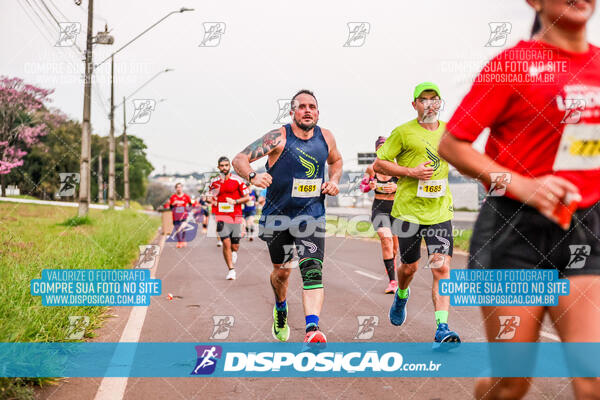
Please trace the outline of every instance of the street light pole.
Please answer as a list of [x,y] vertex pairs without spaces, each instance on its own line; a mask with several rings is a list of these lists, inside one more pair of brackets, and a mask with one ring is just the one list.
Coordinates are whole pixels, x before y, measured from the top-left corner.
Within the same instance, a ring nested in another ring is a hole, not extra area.
[[[92,53],[94,38],[92,34],[93,28],[93,0],[88,0],[88,13],[85,60],[84,97],[82,125],[81,144],[80,173],[79,203],[78,210],[78,216],[83,217],[88,215],[91,198],[91,130],[91,82],[94,67]],[[106,34],[99,32],[96,38],[96,43],[111,45],[113,40]]]
[[124,118],[123,123],[123,134],[124,156],[124,165],[123,169],[124,177],[124,208],[129,208],[130,198],[129,175],[129,164],[128,145],[128,141],[126,131],[127,124],[126,117],[126,100],[136,94],[140,90],[156,78],[161,74],[167,72],[173,71],[173,69],[167,68],[160,71],[153,76],[127,97],[123,97],[123,101],[116,106],[115,105],[115,109],[123,105],[123,114]]
[[183,6],[180,10],[170,12],[165,16],[156,22],[139,34],[124,45],[109,56],[95,66],[96,68],[102,64],[129,45],[154,27],[173,14],[186,12],[187,11],[194,11],[194,9],[190,9]]
[[88,16],[85,61],[84,101],[82,124],[80,171],[80,180],[79,199],[78,216],[81,217],[87,216],[89,208],[89,199],[91,171],[90,168],[90,155],[91,133],[90,121],[91,111],[91,81],[93,69],[92,48],[93,14],[93,0],[88,0]]
[[114,57],[111,57],[111,97],[110,112],[109,116],[110,120],[109,145],[109,172],[108,193],[108,197],[109,209],[113,209],[115,205],[115,149],[114,126]]
[[[128,209],[130,205],[129,178],[129,163],[128,146],[128,142],[126,130],[127,125],[126,116],[126,108],[124,104],[123,109],[123,130],[124,160],[124,208]],[[125,103],[125,96],[123,99],[123,103]]]
[[[91,199],[90,180],[91,182],[91,167],[90,163],[91,155],[91,81],[94,67],[92,55],[93,35],[92,37],[93,23],[93,0],[88,0],[88,16],[85,61],[84,100],[82,124],[81,145],[80,172],[80,181],[78,214],[80,217],[87,216]],[[127,46],[171,15],[177,13],[181,13],[194,10],[183,7],[180,10],[171,12],[138,35],[115,52],[95,66],[97,67],[103,63]],[[112,44],[114,40],[105,27],[105,32],[99,32],[97,39],[97,44]],[[111,130],[113,138],[114,136],[114,124],[112,116],[114,112],[114,102],[111,95]],[[110,196],[110,175],[109,178],[109,203],[111,199],[114,207],[114,179],[113,182],[113,197]],[[113,91],[112,85],[114,80],[111,75],[111,94]],[[110,154],[109,157],[109,174],[111,169],[110,166]],[[113,178],[114,176],[114,161],[113,163]]]
[[[123,110],[123,134],[124,156],[124,208],[129,208],[130,200],[129,172],[130,168],[129,162],[128,147],[128,141],[126,131],[127,124],[126,119],[126,108],[124,105]],[[126,100],[125,96],[122,104],[124,104]],[[160,99],[159,103],[165,100],[166,99]],[[169,71],[166,70],[162,72]]]
[[98,178],[97,176],[98,184],[98,203],[104,203],[103,190],[103,175],[102,156],[102,152],[101,150],[98,156]]
[[[125,44],[102,61],[94,66],[96,68],[101,65],[109,59],[111,59],[111,104],[109,117],[110,121],[109,148],[109,173],[108,192],[109,208],[113,210],[115,203],[115,151],[114,128],[114,112],[115,108],[114,103],[114,55],[118,53],[154,27],[173,14],[186,12],[195,10],[183,7],[179,10],[171,12],[156,22]],[[111,42],[115,39],[108,35],[107,28],[105,28],[103,39]],[[128,196],[125,201],[129,203]],[[128,174],[126,178],[128,182]]]
[[167,68],[158,72],[139,87],[132,93],[129,96],[125,97],[123,101],[115,106],[115,109],[125,104],[126,100],[132,97],[144,87],[147,85],[161,74],[166,72],[170,72],[175,70],[171,68]]

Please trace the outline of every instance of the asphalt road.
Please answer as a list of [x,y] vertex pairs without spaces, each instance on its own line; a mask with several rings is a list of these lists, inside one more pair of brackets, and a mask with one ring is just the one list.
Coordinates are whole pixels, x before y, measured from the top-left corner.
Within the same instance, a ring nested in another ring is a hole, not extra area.
[[[227,271],[215,238],[199,235],[187,248],[175,249],[175,243],[166,243],[155,275],[162,280],[163,296],[152,298],[138,341],[143,342],[206,342],[212,340],[215,316],[227,316],[232,325],[224,341],[239,342],[273,342],[271,334],[273,296],[268,279],[271,268],[265,244],[259,240],[243,240],[236,267],[238,279],[234,281],[224,280]],[[357,342],[358,316],[376,316],[380,320],[370,340],[380,342],[432,342],[435,327],[431,297],[431,272],[421,267],[413,281],[407,322],[401,327],[391,326],[387,315],[393,296],[382,293],[387,283],[378,241],[332,237],[326,240],[326,258],[324,264],[325,302],[320,324],[330,342]],[[120,380],[125,389],[123,398],[130,400],[137,399],[310,399],[314,398],[337,399],[371,398],[384,399],[472,399],[474,378],[171,378],[131,378]],[[40,399],[95,399],[102,378],[72,378],[37,392]],[[478,308],[468,307],[451,308],[449,324],[467,342],[481,342],[485,340]],[[304,334],[300,275],[298,270],[292,272],[288,293],[290,341],[302,341]],[[527,399],[568,399],[573,397],[568,378],[536,378]],[[112,316],[92,341],[119,341],[132,308],[118,307],[110,310]],[[459,252],[453,259],[452,268],[463,268],[467,257]],[[553,330],[546,321],[543,330],[550,334],[543,341],[551,340]],[[121,398],[118,394],[109,392],[107,398]],[[174,297],[171,301],[165,296],[170,292]]]

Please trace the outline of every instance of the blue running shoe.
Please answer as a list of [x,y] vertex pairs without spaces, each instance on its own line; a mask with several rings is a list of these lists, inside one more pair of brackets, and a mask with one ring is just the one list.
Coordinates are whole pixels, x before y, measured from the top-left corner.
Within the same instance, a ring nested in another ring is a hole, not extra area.
[[443,352],[451,350],[458,347],[460,345],[461,341],[459,336],[456,332],[449,330],[447,323],[439,323],[435,335],[433,346],[433,350],[436,351]]
[[407,308],[406,306],[408,298],[410,295],[410,289],[409,287],[407,292],[408,296],[404,299],[400,299],[398,296],[398,290],[394,294],[394,301],[390,309],[389,313],[389,317],[390,321],[393,325],[400,326],[405,322],[407,313]]

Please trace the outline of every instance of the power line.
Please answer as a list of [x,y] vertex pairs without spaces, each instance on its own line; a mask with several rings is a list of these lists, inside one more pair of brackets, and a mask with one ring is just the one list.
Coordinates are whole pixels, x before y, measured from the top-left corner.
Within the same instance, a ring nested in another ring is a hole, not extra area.
[[[44,29],[40,29],[38,25],[32,19],[26,11],[26,13],[32,22],[40,32],[46,31],[43,35],[51,44],[56,45],[57,34],[60,30],[59,26],[57,26],[58,30],[55,30],[54,24],[50,20],[46,14],[41,9],[38,4],[34,2],[40,12],[38,13],[29,0],[24,0],[26,4],[40,21],[41,25]],[[77,62],[81,61],[82,54],[77,52],[75,49],[69,46],[70,50],[74,52],[77,57]],[[75,45],[80,52],[82,51],[75,42]],[[43,14],[46,18],[46,20],[43,19],[40,14]],[[50,39],[45,36],[49,33]],[[23,9],[25,11],[24,7],[20,4]]]
[[93,93],[96,95],[97,101],[102,107],[106,117],[109,113],[108,108],[109,108],[104,102],[102,92],[98,83],[96,74],[92,74],[92,84],[94,88]]
[[50,2],[53,6],[63,18],[65,22],[66,21],[69,19],[62,13],[62,12],[58,6],[57,7],[53,0],[49,0]]
[[53,31],[54,29],[54,24],[50,17],[46,14],[40,5],[35,0],[31,0],[31,3],[36,7],[39,12],[40,15],[44,17],[44,23],[47,28],[49,26],[48,30]]
[[[53,45],[57,42],[53,41],[56,39],[55,35],[50,34],[50,38],[48,38],[48,27],[44,24],[42,28],[39,22],[30,14],[33,13],[40,19],[39,15],[35,11],[29,3],[24,3],[28,0],[19,0],[17,3],[21,8],[26,16],[35,27],[43,38],[51,45]],[[65,60],[74,66],[81,62],[81,54],[79,54],[71,46],[71,50],[77,55],[77,63],[71,62],[73,61]],[[25,6],[25,5],[29,6],[29,11]]]
[[59,22],[43,0],[39,0],[44,7],[50,15],[55,22],[56,22],[57,26],[60,26],[60,24]]
[[[54,36],[53,35],[53,33],[50,29],[50,31],[48,31],[48,27],[45,22],[40,15],[28,0],[24,0],[26,5],[28,5],[31,10],[39,20],[41,22],[41,26],[46,30],[46,34],[50,33],[50,37]],[[50,41],[52,44],[52,39]]]
[[[44,1],[45,0],[39,0],[48,13],[54,21],[55,22],[58,29],[58,32],[60,36],[61,28],[60,23],[49,8],[48,7]],[[74,41],[74,45],[79,51],[81,53],[83,52],[79,46]],[[47,19],[48,17],[34,0],[32,0],[40,9]],[[52,26],[52,21],[48,20]],[[79,57],[82,54],[78,54]]]
[[[52,19],[57,25],[58,31],[54,31],[54,25],[50,19],[35,0],[31,0],[36,6],[40,12],[38,13],[32,5],[29,0],[25,0],[41,22],[43,27],[53,35],[60,32],[60,24],[52,12],[43,0],[39,0],[50,15]],[[109,111],[107,106],[103,99],[102,91],[96,78],[96,74],[93,74],[92,79],[92,84],[94,88],[95,102],[102,107],[105,115],[108,115]],[[72,52],[71,56],[75,55],[78,59],[77,62],[82,61],[79,59],[82,55],[82,53],[78,53],[71,45],[69,48]],[[46,20],[41,18],[40,13],[45,16]],[[81,51],[81,49],[75,44],[76,47]],[[53,43],[51,39],[49,43]],[[75,65],[72,61],[71,65]],[[50,24],[50,27],[47,25]]]
[[35,20],[26,9],[21,2],[21,0],[18,0],[17,3],[21,8],[27,17],[35,27],[44,39],[48,41],[48,42],[52,44],[52,40],[47,38],[47,32],[43,31]]
[[[93,21],[100,20],[104,23],[108,23],[107,19],[98,14],[97,10],[94,10],[94,14]],[[86,18],[87,18],[87,14],[86,10],[82,7],[77,7],[78,10],[82,13],[83,13]]]

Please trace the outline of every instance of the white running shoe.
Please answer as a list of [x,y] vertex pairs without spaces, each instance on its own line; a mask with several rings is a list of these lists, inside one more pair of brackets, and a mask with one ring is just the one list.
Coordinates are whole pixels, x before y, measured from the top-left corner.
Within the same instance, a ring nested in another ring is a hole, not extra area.
[[217,247],[222,247],[222,241],[218,241],[217,243]]
[[235,264],[236,264],[238,256],[238,255],[236,251],[233,251],[232,254],[232,263]]
[[235,269],[230,269],[227,275],[226,279],[229,280],[235,280],[236,278],[236,273]]

